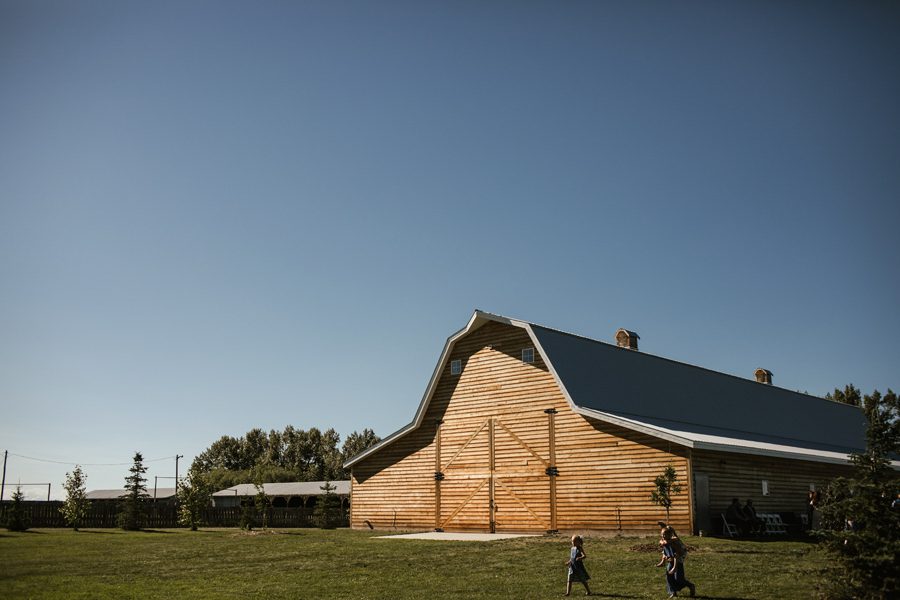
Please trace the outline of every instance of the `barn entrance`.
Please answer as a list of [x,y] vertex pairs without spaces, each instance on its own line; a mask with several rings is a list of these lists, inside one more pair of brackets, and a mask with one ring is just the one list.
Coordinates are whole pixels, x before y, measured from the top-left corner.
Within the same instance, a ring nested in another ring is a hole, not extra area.
[[556,531],[556,485],[554,417],[557,411],[550,409],[537,425],[533,419],[492,416],[478,420],[438,423],[435,438],[435,530],[468,530],[494,533],[504,531]]

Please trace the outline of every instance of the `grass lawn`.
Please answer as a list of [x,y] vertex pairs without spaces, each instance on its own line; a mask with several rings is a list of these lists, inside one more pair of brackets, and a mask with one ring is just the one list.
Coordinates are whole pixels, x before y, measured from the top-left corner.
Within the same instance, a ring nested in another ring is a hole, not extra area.
[[[374,539],[382,533],[368,531],[297,529],[248,534],[234,529],[175,530],[139,532],[46,529],[20,533],[0,532],[0,596],[8,598],[286,598],[397,599],[414,598],[554,598],[564,593],[568,539],[562,535],[486,542],[460,542]],[[736,541],[711,538],[685,538],[693,549],[686,563],[687,577],[697,584],[699,597],[735,600],[760,598],[775,599],[811,598],[821,561],[814,545],[800,541]],[[607,538],[587,536],[585,543],[594,594],[611,598],[665,598],[663,568],[656,569],[657,553],[632,549],[655,543],[655,538]],[[583,588],[577,583],[572,596],[582,596]]]

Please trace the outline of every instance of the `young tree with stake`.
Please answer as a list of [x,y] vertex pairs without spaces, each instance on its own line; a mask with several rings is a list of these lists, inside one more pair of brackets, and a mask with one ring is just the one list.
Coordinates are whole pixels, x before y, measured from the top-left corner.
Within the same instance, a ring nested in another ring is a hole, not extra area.
[[677,483],[677,473],[672,465],[667,465],[663,471],[654,481],[655,489],[651,492],[650,499],[654,504],[664,507],[666,512],[666,522],[669,523],[669,512],[672,505],[672,496],[681,492],[681,486]]
[[83,522],[86,517],[89,510],[90,504],[86,494],[86,475],[84,474],[80,465],[76,465],[72,473],[67,473],[65,482],[63,486],[66,492],[66,498],[60,510],[66,522],[76,531]]

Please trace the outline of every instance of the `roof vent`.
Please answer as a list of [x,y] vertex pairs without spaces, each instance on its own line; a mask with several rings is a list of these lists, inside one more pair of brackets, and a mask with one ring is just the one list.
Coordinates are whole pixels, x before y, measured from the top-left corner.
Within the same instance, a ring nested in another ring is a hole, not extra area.
[[762,368],[758,368],[755,372],[756,381],[763,384],[772,385],[772,372]]
[[638,341],[639,337],[637,333],[624,329],[619,329],[615,335],[617,346],[634,350],[638,350]]

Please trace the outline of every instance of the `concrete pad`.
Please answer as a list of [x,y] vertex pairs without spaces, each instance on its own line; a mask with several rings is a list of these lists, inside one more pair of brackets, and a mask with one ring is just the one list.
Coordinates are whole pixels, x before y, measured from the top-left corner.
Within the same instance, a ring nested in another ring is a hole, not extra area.
[[522,534],[506,533],[502,534],[478,533],[433,532],[417,533],[380,536],[374,539],[403,539],[426,540],[453,541],[479,541],[483,542],[525,537],[540,537],[539,535],[533,534]]

